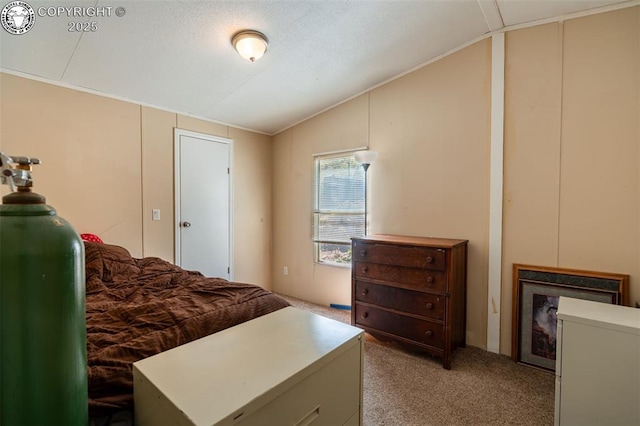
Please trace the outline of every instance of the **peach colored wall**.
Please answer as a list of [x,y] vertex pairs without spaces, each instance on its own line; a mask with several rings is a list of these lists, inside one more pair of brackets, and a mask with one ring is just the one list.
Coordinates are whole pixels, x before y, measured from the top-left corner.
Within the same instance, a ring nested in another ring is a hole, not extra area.
[[272,183],[273,234],[272,257],[272,280],[275,290],[288,295],[298,294],[300,298],[305,295],[293,285],[294,269],[287,276],[283,275],[283,267],[289,265],[293,259],[292,246],[292,207],[294,198],[292,193],[293,177],[292,138],[292,130],[288,129],[273,137],[272,168],[273,172]]
[[[505,355],[511,352],[512,272],[513,262],[631,274],[630,299],[640,302],[640,103],[640,7],[636,7],[506,33],[503,249],[500,349]],[[349,303],[349,276],[347,271],[326,272],[327,267],[313,264],[310,224],[311,210],[311,164],[307,157],[313,152],[347,148],[359,144],[343,137],[345,129],[360,124],[359,133],[369,136],[370,147],[380,153],[377,161],[369,168],[371,232],[469,238],[467,343],[486,348],[489,193],[490,81],[491,59],[489,39],[470,46],[276,135],[273,142],[274,242],[274,289],[318,303]],[[282,276],[282,265],[289,265],[290,276]],[[369,105],[359,103],[368,96]]]
[[[345,103],[274,137],[273,166],[274,172],[273,188],[274,208],[273,283],[275,291],[326,305],[331,303],[350,304],[350,268],[328,266],[314,263],[313,245],[311,241],[312,229],[313,194],[313,173],[314,155],[332,151],[366,146],[368,138],[368,111],[369,95],[365,94]],[[283,266],[288,266],[289,276],[283,276]]]
[[[142,152],[143,214],[143,239],[144,255],[157,257],[174,262],[174,193],[173,184],[174,178],[173,169],[174,165],[173,152],[173,130],[176,126],[176,114],[147,107],[141,107],[142,135]],[[161,214],[161,221],[152,221],[152,209],[159,209]]]
[[558,253],[559,187],[560,177],[560,142],[562,63],[562,27],[558,23],[507,33],[505,63],[506,71],[505,85],[503,233],[503,271],[501,308],[501,351],[508,354],[511,349],[512,294],[512,263],[556,266]]
[[640,182],[639,177],[640,155],[640,8],[636,7],[507,33],[505,108],[505,174],[501,352],[509,354],[511,349],[512,263],[518,263],[630,274],[631,303],[640,299]]
[[560,201],[559,240],[559,264],[563,266],[630,273],[634,282],[632,298],[640,299],[639,239],[640,235],[639,182],[639,143],[638,122],[640,79],[640,7],[565,22],[564,28],[564,53]]
[[[99,234],[104,240],[124,245],[135,256],[142,256],[142,205],[140,126],[140,106],[4,74],[0,74],[1,95],[0,110],[2,121],[0,148],[9,155],[24,155],[42,158],[43,164],[34,168],[35,191],[47,196],[47,203],[55,207],[60,215],[72,224],[78,232]],[[3,194],[7,192],[7,187],[2,185]]]
[[[367,146],[368,140],[372,149],[379,152],[379,157],[369,170],[370,188],[370,220],[372,233],[389,233],[469,239],[469,274],[468,343],[483,347],[486,339],[486,316],[488,228],[488,199],[490,72],[490,42],[486,40],[435,63],[356,98],[292,128],[274,137],[274,288],[278,291],[323,304],[333,303],[350,304],[350,269],[314,264],[311,231],[313,153]],[[282,276],[283,265],[289,266],[289,276]]]
[[228,137],[234,140],[234,169],[233,173],[234,197],[234,245],[235,281],[239,281],[260,284],[267,288],[271,288],[271,278],[272,258],[271,254],[272,240],[272,176],[271,171],[272,157],[271,136],[262,135],[230,127]]
[[[78,231],[96,233],[107,242],[124,246],[136,257],[155,256],[174,261],[173,135],[175,127],[208,134],[233,138],[235,151],[233,168],[234,186],[234,279],[270,288],[271,284],[271,137],[207,121],[30,80],[6,74],[0,74],[0,99],[2,126],[0,133],[0,149],[14,155],[40,156],[44,163],[34,171],[38,190],[47,196],[47,201],[58,209],[60,215],[71,222]],[[151,221],[152,209],[161,209],[161,221]],[[3,186],[3,195],[8,190]]]
[[371,94],[371,148],[379,152],[379,160],[371,168],[371,233],[443,237],[469,240],[467,267],[467,341],[471,346],[486,347],[489,199],[489,180],[491,73],[491,40],[484,40],[432,64],[374,90]]
[[229,137],[229,127],[216,123],[210,122],[179,114],[177,117],[177,127],[181,129],[188,130],[205,134],[224,137]]

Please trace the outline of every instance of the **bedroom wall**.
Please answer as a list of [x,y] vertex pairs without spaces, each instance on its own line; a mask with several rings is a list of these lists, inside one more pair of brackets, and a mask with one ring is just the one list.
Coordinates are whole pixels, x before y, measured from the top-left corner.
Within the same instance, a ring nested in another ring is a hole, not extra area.
[[[640,6],[513,31],[506,33],[503,240],[500,352],[511,354],[512,293],[512,263],[550,266],[630,274],[630,303],[640,302]],[[349,271],[326,274],[326,266],[313,264],[311,236],[311,178],[310,153],[355,146],[344,142],[334,145],[346,126],[360,124],[362,134],[369,134],[370,147],[380,153],[376,162],[369,168],[371,232],[437,236],[469,239],[468,344],[486,348],[489,189],[490,41],[485,39],[274,136],[274,252],[273,281],[275,290],[320,303],[349,303]],[[349,107],[369,116],[367,123]],[[315,131],[307,135],[299,130],[313,126]],[[289,266],[289,276],[282,276],[282,266]],[[369,106],[361,103],[368,96]]]
[[512,264],[517,263],[629,274],[631,303],[640,302],[640,100],[640,8],[636,7],[510,32],[506,39],[504,223],[501,337],[501,352],[510,354],[512,314]]
[[469,240],[467,266],[467,343],[473,346],[486,347],[486,314],[489,217],[489,171],[491,76],[491,41],[486,39],[371,92],[371,147],[379,152],[379,161],[371,167],[372,177],[371,216],[373,233],[443,237]]
[[[135,256],[157,256],[170,261],[174,260],[173,211],[173,135],[175,127],[234,139],[234,258],[235,280],[271,287],[270,247],[271,243],[271,137],[187,116],[44,83],[7,74],[0,73],[0,116],[2,120],[0,134],[0,149],[11,154],[39,156],[44,162],[34,170],[38,191],[47,196],[47,202],[57,208],[60,215],[72,223],[79,233],[96,233],[106,242],[124,246]],[[161,221],[151,221],[151,210],[161,208]],[[8,192],[7,186],[1,186],[2,195]]]
[[272,246],[272,137],[230,127],[228,137],[234,140],[234,251],[235,281],[259,284],[271,290]]
[[[312,237],[313,185],[313,174],[314,154],[366,146],[368,138],[368,115],[369,95],[365,94],[330,110],[275,136],[273,142],[273,226],[274,232],[273,257],[273,282],[275,291],[326,305],[331,303],[350,304],[350,268],[328,266],[314,263]],[[288,266],[288,276],[283,275],[283,266]]]
[[[138,105],[71,90],[5,74],[0,74],[0,111],[2,119],[0,134],[0,149],[9,154],[39,157],[44,164],[34,167],[35,191],[45,195],[48,203],[56,208],[59,215],[69,221],[79,233],[92,233],[100,235],[105,241],[119,244],[127,248],[135,256],[142,256],[142,205],[140,134],[140,109]],[[2,195],[8,193],[8,187],[2,184]]]
[[[350,304],[350,269],[314,264],[311,231],[313,154],[369,145],[380,154],[369,170],[370,196],[369,202],[371,233],[392,233],[408,235],[460,238],[469,239],[468,288],[468,344],[484,347],[486,338],[486,316],[488,228],[488,199],[490,72],[490,41],[484,40],[428,66],[371,91],[274,136],[274,279],[274,290],[326,305],[330,303]],[[283,266],[289,266],[289,276],[282,275]]]

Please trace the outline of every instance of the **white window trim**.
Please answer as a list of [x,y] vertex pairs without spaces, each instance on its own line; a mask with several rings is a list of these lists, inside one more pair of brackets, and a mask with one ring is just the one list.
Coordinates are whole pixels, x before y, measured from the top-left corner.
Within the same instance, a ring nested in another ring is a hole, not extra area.
[[[315,240],[314,235],[315,220],[317,197],[317,193],[315,189],[316,176],[316,160],[319,158],[326,158],[347,157],[349,153],[352,155],[357,151],[369,149],[364,145],[363,147],[351,148],[339,150],[316,153],[312,156],[314,161],[313,165],[314,169],[313,174],[314,187],[313,196],[314,197],[313,204],[313,208],[311,217],[312,225],[312,231],[311,240],[314,247],[313,250],[314,262],[315,264],[346,269],[351,269],[351,262],[347,263],[343,263],[323,261],[319,260],[320,255],[319,251],[321,242]],[[364,220],[367,221],[367,207],[365,204],[364,215]],[[336,243],[339,244],[346,244],[344,243]]]

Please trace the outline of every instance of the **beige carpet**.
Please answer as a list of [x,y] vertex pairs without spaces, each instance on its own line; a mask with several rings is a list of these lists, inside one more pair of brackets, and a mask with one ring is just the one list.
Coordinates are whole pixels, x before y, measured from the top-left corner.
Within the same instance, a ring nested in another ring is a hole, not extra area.
[[[514,363],[510,358],[473,347],[464,348],[455,352],[452,363],[452,370],[444,370],[439,358],[403,350],[393,344],[380,342],[368,334],[365,343],[364,390],[363,402],[364,414],[364,426],[392,425],[413,426],[448,425],[552,425],[554,410],[554,375]],[[350,324],[350,313],[310,303],[287,296],[281,295],[294,306]]]

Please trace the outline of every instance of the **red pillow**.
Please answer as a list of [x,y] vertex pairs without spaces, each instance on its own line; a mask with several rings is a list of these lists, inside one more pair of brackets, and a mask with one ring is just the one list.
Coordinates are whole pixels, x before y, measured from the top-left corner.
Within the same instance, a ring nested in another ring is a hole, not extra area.
[[103,240],[96,235],[95,234],[83,233],[84,234],[80,234],[82,240],[85,241],[100,243],[103,243]]

